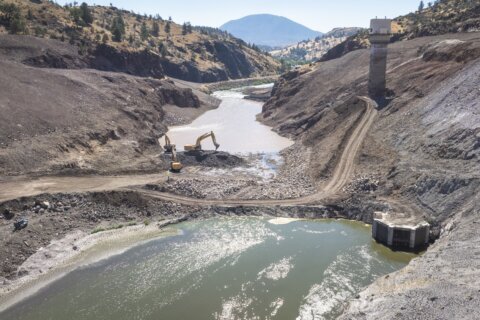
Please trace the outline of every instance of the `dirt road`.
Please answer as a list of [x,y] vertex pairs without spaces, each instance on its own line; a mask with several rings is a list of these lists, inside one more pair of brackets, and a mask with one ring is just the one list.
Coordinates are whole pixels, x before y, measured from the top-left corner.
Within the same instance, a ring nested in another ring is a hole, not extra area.
[[303,205],[316,203],[339,192],[348,181],[354,168],[355,159],[362,144],[377,114],[377,104],[368,97],[358,97],[368,105],[361,120],[353,132],[342,154],[331,178],[326,185],[315,193],[307,196],[294,199],[276,200],[210,200],[193,198],[172,194],[146,190],[138,187],[150,183],[161,183],[167,179],[165,173],[159,174],[144,175],[68,177],[14,178],[0,180],[0,202],[27,196],[32,196],[44,193],[65,193],[95,191],[107,191],[123,189],[133,190],[154,198],[190,205],[214,205],[237,206],[276,206]]

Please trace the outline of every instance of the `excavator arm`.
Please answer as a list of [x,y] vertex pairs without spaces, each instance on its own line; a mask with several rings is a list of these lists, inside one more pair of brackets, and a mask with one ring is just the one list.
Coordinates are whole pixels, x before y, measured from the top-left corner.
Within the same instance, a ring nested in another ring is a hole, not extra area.
[[172,149],[172,155],[170,169],[173,172],[179,173],[183,167],[183,165],[178,161],[177,156],[176,149],[174,146]]
[[175,146],[173,143],[172,145],[170,139],[165,133],[165,144],[164,146],[165,152],[170,153],[171,153],[174,148],[175,150]]
[[211,132],[203,134],[197,138],[196,143],[195,145],[185,145],[184,149],[187,151],[198,150],[202,150],[201,142],[205,139],[209,138],[210,136],[212,139],[212,141],[215,146],[215,150],[219,150],[218,149],[220,146],[217,142],[214,134],[212,130]]
[[221,146],[217,143],[215,135],[213,132],[213,130],[211,133],[212,141],[215,146],[215,150],[219,150],[217,149]]

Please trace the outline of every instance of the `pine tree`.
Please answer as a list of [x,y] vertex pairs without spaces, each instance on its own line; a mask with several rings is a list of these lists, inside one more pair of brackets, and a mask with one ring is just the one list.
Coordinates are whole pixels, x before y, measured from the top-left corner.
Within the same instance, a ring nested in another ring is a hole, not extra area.
[[80,6],[80,16],[84,22],[88,25],[92,23],[93,21],[93,17],[89,8],[88,7],[87,3],[83,2]]
[[424,3],[422,0],[419,5],[419,12],[422,12],[424,8]]
[[185,22],[182,27],[182,35],[186,35],[188,32],[187,24]]
[[12,34],[23,33],[26,31],[26,20],[22,17],[20,9],[18,6],[12,3],[4,3],[0,2],[0,11],[4,15],[0,15],[0,24],[3,24]]
[[170,34],[171,29],[170,22],[171,21],[167,21],[166,25],[165,26],[165,32],[168,34]]
[[124,34],[125,34],[125,24],[122,16],[118,15],[117,17],[113,19],[112,25],[111,28],[112,36],[112,40],[117,42],[121,42]]
[[149,33],[145,22],[143,22],[141,26],[140,36],[142,41],[146,41],[148,38],[149,37]]
[[166,47],[163,43],[164,42],[160,42],[158,48],[160,54],[164,59],[167,56],[168,52],[168,51]]
[[152,31],[152,35],[156,37],[158,37],[160,32],[160,27],[158,23],[159,22],[154,21],[153,24]]

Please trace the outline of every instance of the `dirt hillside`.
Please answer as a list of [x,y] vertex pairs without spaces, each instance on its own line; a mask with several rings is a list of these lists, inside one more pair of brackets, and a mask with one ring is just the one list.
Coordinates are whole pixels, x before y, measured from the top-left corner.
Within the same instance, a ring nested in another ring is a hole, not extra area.
[[0,120],[0,174],[5,175],[41,172],[46,173],[71,173],[145,171],[158,169],[163,163],[158,156],[160,148],[156,140],[166,132],[168,124],[180,121],[188,121],[203,111],[215,107],[218,102],[202,93],[188,88],[180,88],[170,80],[161,80],[131,76],[123,73],[103,72],[90,69],[60,69],[31,67],[22,62],[28,61],[39,52],[47,50],[70,57],[69,63],[79,63],[73,46],[59,41],[3,35],[0,39],[0,84],[2,93],[0,97],[0,106],[2,113]]
[[268,55],[238,39],[217,29],[204,27],[194,27],[187,23],[181,26],[169,18],[162,18],[159,14],[148,16],[114,7],[78,5],[76,2],[59,5],[50,1],[0,0],[0,34],[5,33],[29,35],[39,38],[57,40],[73,45],[80,56],[81,63],[59,63],[59,60],[69,60],[69,55],[57,54],[46,50],[31,58],[30,63],[38,66],[60,68],[77,68],[87,66],[91,68],[108,71],[120,71],[135,75],[161,78],[165,75],[184,80],[198,82],[212,82],[258,76],[275,75],[280,64]]

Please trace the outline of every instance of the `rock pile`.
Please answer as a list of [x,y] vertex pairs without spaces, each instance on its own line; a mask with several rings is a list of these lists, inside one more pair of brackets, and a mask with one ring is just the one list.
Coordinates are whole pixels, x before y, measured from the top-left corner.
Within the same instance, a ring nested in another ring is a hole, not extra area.
[[217,151],[201,150],[199,151],[179,152],[177,155],[180,162],[185,165],[192,166],[199,165],[208,167],[223,168],[230,168],[235,167],[242,166],[246,164],[244,159],[240,157],[221,151]]
[[[179,177],[172,179],[164,185],[158,186],[148,186],[152,189],[164,192],[168,192],[191,197],[203,199],[282,199],[288,199],[301,197],[315,192],[315,186],[308,173],[308,160],[311,154],[311,150],[298,144],[296,144],[280,152],[284,159],[283,163],[280,167],[276,176],[272,179],[265,180],[257,176],[234,172],[221,178],[187,178]],[[204,152],[205,159],[201,161],[202,165],[209,166],[210,163],[213,167],[232,166],[236,163],[246,164],[248,162],[242,158],[222,152]],[[197,161],[197,159],[193,159],[183,158],[187,161]],[[187,163],[180,157],[181,163]]]
[[367,193],[376,191],[378,188],[379,183],[379,179],[373,176],[360,175],[362,176],[357,176],[353,178],[350,184],[346,185],[343,189],[344,192],[351,193]]

